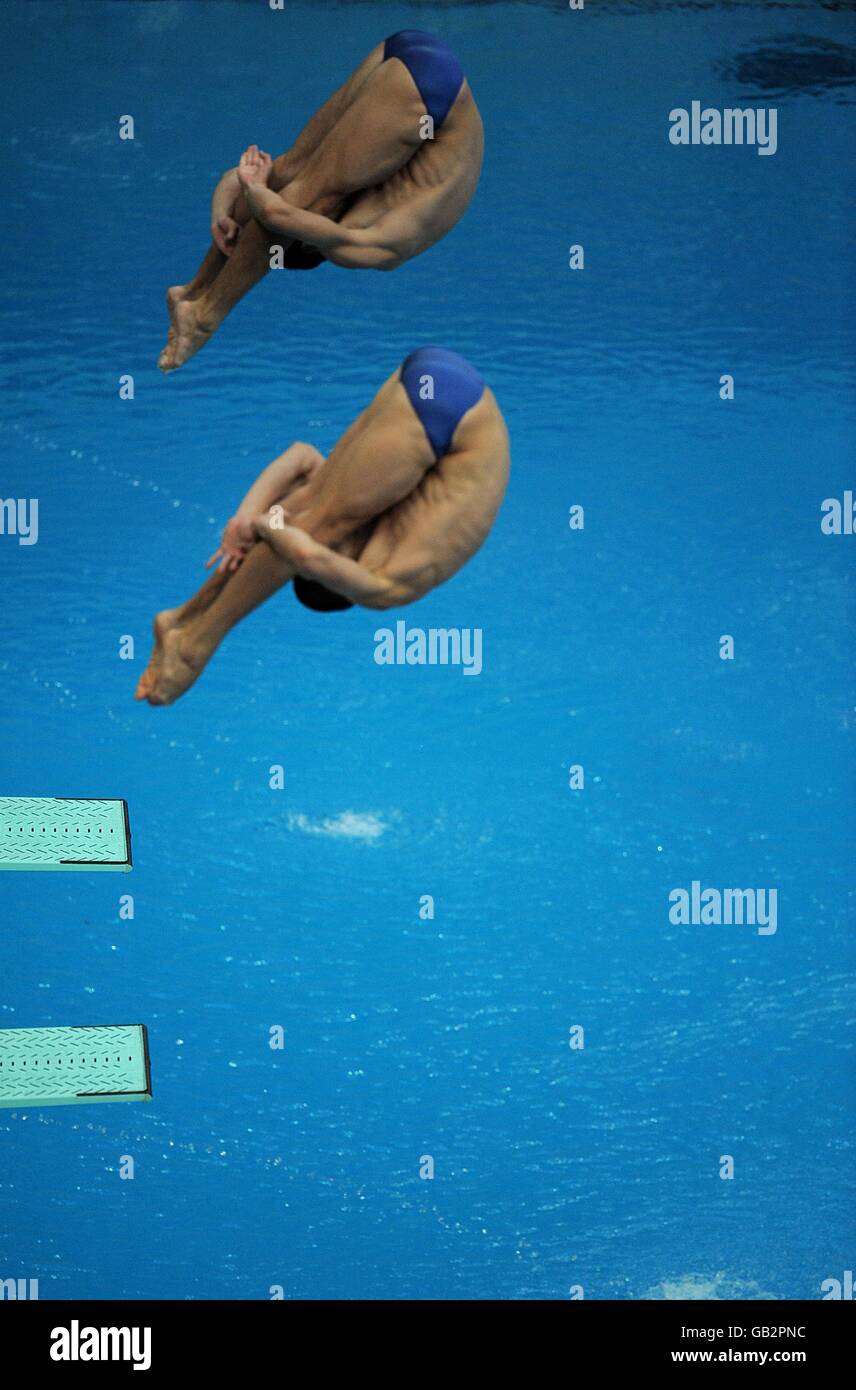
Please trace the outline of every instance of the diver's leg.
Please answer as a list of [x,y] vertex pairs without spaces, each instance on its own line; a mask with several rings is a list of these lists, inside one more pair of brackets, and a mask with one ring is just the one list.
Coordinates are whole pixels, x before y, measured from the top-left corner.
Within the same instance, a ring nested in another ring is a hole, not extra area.
[[[156,646],[149,665],[138,686],[136,698],[157,705],[173,703],[194,683],[223,639],[232,628],[292,578],[294,571],[263,542],[253,547],[237,571],[219,576],[220,584],[211,601],[187,621],[160,631],[156,620]],[[201,599],[204,590],[214,582],[212,578],[195,599]]]
[[160,678],[164,657],[167,636],[176,629],[198,617],[209,607],[230,576],[227,572],[215,571],[189,600],[175,608],[163,610],[156,615],[153,625],[154,646],[148,664],[139,680],[136,691],[136,700],[147,699],[156,688]]
[[[193,598],[182,608],[158,616],[155,623],[155,650],[137,689],[137,698],[156,704],[171,704],[195,681],[223,639],[235,625],[285,585],[296,572],[263,541],[253,546],[237,570],[213,575]],[[309,486],[298,485],[281,498],[278,504],[289,513],[297,496],[305,499],[299,507],[300,522],[326,544],[334,544],[342,529],[326,519],[328,510],[323,498],[309,492]],[[323,472],[323,467],[313,471],[313,478]],[[169,621],[176,614],[182,614],[178,621]]]
[[369,54],[345,83],[327,100],[306,125],[289,150],[275,159],[269,185],[275,191],[281,191],[284,185],[295,177],[307,159],[312,155],[352,102],[370,74],[383,63],[384,44],[379,44]]
[[366,78],[352,100],[284,191],[285,198],[294,205],[329,214],[324,204],[328,200],[345,198],[361,190],[383,183],[405,164],[422,144],[421,121],[425,111],[424,102],[407,68],[398,60],[380,63]]
[[[254,556],[249,589],[259,594],[256,603],[248,604],[246,598],[238,603],[239,610],[245,604],[243,611],[248,612],[284,582],[288,577],[280,575],[273,587],[266,591],[257,577],[262,556],[257,553],[261,547],[255,545],[238,571],[216,569],[189,600],[175,608],[161,611],[154,620],[154,648],[148,665],[137,686],[136,699],[147,699],[157,692],[161,683],[168,636],[177,629],[190,626],[202,617],[249,560]],[[302,466],[290,482],[280,481],[285,490],[279,502],[280,506],[291,505],[292,496],[306,492],[307,481],[312,479],[322,466],[323,458],[320,454],[313,464],[303,456]],[[289,458],[295,448],[305,450],[307,446],[295,445],[262,471],[248,497],[259,484],[264,485],[272,470]],[[321,531],[327,533],[317,508],[309,514],[319,519]],[[228,623],[224,629],[224,634],[233,623]],[[254,572],[257,579],[251,580]]]
[[[321,544],[352,555],[363,550],[373,529],[372,522],[415,488],[434,462],[430,449],[402,452],[400,434],[393,421],[385,420],[375,438],[376,447],[355,449],[352,466],[332,467],[330,462],[314,471],[307,481],[295,487],[279,503],[292,521]],[[180,621],[165,633],[138,688],[138,697],[154,704],[172,703],[195,681],[229,631],[294,577],[295,569],[264,541],[253,546],[237,570],[212,579],[186,607]],[[398,385],[392,378],[385,386],[394,392]]]
[[228,576],[226,572],[218,569],[206,579],[198,591],[182,604],[172,610],[167,610],[157,616],[168,619],[166,626],[171,627],[182,625],[198,617],[209,608],[223,587]]
[[[162,353],[158,365],[164,370],[169,370],[168,361],[174,351],[178,335],[178,327],[176,321],[176,311],[179,304],[199,298],[214,282],[229,258],[213,241],[193,278],[188,283],[169,287],[166,296],[170,322],[166,347]],[[242,192],[235,202],[232,215],[242,230],[251,219],[251,214],[245,198]]]
[[178,305],[186,300],[192,300],[196,298],[214,282],[227,258],[213,242],[193,279],[189,283],[169,287],[166,294],[167,305],[170,321],[166,346],[159,360],[159,365],[165,365],[168,351],[173,348],[177,340],[177,330],[175,318]]
[[[384,44],[379,44],[369,54],[350,77],[324,104],[308,122],[289,150],[274,160],[268,185],[275,191],[281,191],[285,184],[292,180],[354,100],[357,93],[369,77],[383,62]],[[168,292],[168,303],[171,311],[179,300],[196,298],[212,284],[228,259],[213,243],[195,276],[186,285],[173,287]],[[238,199],[232,215],[243,228],[250,219],[250,213],[242,194]]]
[[[164,632],[138,688],[137,697],[158,705],[172,703],[197,679],[228,631],[291,580],[296,570],[283,558],[277,555],[265,541],[253,546],[237,570],[213,576],[183,610],[180,621]],[[295,485],[277,504],[299,525],[323,545],[334,547],[351,556],[362,551],[374,526],[355,517],[343,520],[339,505],[350,511],[349,491],[326,466],[313,470],[307,482]],[[387,492],[373,491],[372,496],[380,511],[389,506],[404,486],[401,470],[392,469]],[[414,465],[414,477],[424,475],[425,465]],[[358,472],[365,474],[364,464],[358,459]],[[363,503],[353,508],[355,513],[363,509]],[[325,475],[330,479],[329,486],[322,483]]]
[[[213,242],[193,278],[183,286],[174,287],[168,291],[167,295],[170,306],[180,298],[195,298],[207,288],[216,278],[228,258],[220,250]],[[174,297],[171,304],[170,296]]]
[[[377,65],[365,78],[354,97],[301,170],[287,185],[288,202],[335,217],[347,198],[357,190],[381,183],[406,163],[421,144],[420,121],[425,106],[407,69],[397,60]],[[252,220],[242,231],[235,249],[208,287],[194,299],[183,299],[174,309],[175,340],[168,342],[158,364],[165,373],[180,367],[203,346],[235,305],[269,271],[272,245],[285,247],[291,243],[271,240],[271,233]]]
[[284,243],[272,242],[271,234],[252,219],[243,229],[233,252],[220,268],[215,278],[194,298],[183,298],[174,306],[173,315],[175,338],[167,343],[158,364],[165,373],[180,366],[202,347],[238,301],[265,276],[271,267],[271,246]]

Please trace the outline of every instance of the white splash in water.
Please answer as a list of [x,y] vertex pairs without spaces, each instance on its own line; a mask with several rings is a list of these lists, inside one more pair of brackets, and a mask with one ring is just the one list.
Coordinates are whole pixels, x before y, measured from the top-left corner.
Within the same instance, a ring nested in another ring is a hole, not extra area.
[[290,813],[288,821],[289,830],[298,830],[304,833],[330,837],[360,840],[366,843],[376,843],[389,827],[379,814],[371,812],[360,813],[349,810],[320,821],[312,821],[303,813]]
[[732,1278],[721,1271],[711,1275],[687,1274],[663,1281],[646,1292],[642,1297],[647,1300],[689,1301],[704,1300],[720,1301],[725,1300],[775,1300],[775,1295],[765,1292],[755,1282]]

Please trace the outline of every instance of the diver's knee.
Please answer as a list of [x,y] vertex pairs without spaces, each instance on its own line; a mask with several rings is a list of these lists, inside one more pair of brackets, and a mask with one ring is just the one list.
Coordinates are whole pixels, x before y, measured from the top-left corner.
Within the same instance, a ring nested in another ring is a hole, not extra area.
[[291,153],[287,152],[274,159],[268,181],[268,185],[273,191],[280,192],[285,185],[293,180],[298,175],[304,161]]

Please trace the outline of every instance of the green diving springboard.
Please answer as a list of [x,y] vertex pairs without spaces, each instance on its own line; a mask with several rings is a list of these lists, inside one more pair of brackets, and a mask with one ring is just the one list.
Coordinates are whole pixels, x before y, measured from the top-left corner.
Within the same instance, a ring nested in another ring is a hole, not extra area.
[[0,796],[0,870],[111,870],[128,872],[131,868],[131,843],[127,804],[124,800],[88,798],[10,797]]
[[28,1108],[53,1105],[116,1101],[151,1101],[151,1079],[146,1026],[142,1025],[114,1025],[0,1029],[0,1107]]

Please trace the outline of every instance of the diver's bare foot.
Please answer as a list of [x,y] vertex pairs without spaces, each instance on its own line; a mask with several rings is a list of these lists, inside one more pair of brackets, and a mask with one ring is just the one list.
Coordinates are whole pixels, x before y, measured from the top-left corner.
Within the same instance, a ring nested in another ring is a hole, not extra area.
[[181,366],[206,343],[214,329],[214,325],[207,324],[200,313],[195,301],[185,300],[177,301],[172,312],[173,323],[168,336],[167,344],[160,356],[158,366],[165,374]]
[[[192,639],[188,630],[179,626],[166,631],[160,644],[159,663],[147,683],[143,694],[138,691],[138,699],[145,699],[153,706],[173,704],[194,683],[206,665],[211,653],[203,649]],[[140,686],[152,670],[151,664],[141,681]]]
[[166,294],[167,306],[171,318],[178,303],[189,297],[190,281],[186,284],[173,286],[168,288]]
[[178,304],[188,297],[188,293],[190,289],[190,284],[169,287],[166,293],[166,299],[170,322],[170,326],[168,330],[167,343],[159,359],[159,365],[169,349],[175,346],[177,338],[177,331],[175,325],[175,311]]
[[164,610],[156,615],[153,626],[154,638],[154,646],[149,663],[138,683],[135,698],[140,701],[148,698],[150,690],[155,687],[160,673],[164,652],[164,642],[168,633],[179,626],[182,616],[182,608]]
[[191,283],[169,287],[166,293],[166,300],[170,323],[170,335],[173,336],[175,331],[175,313],[177,305],[190,297]]

